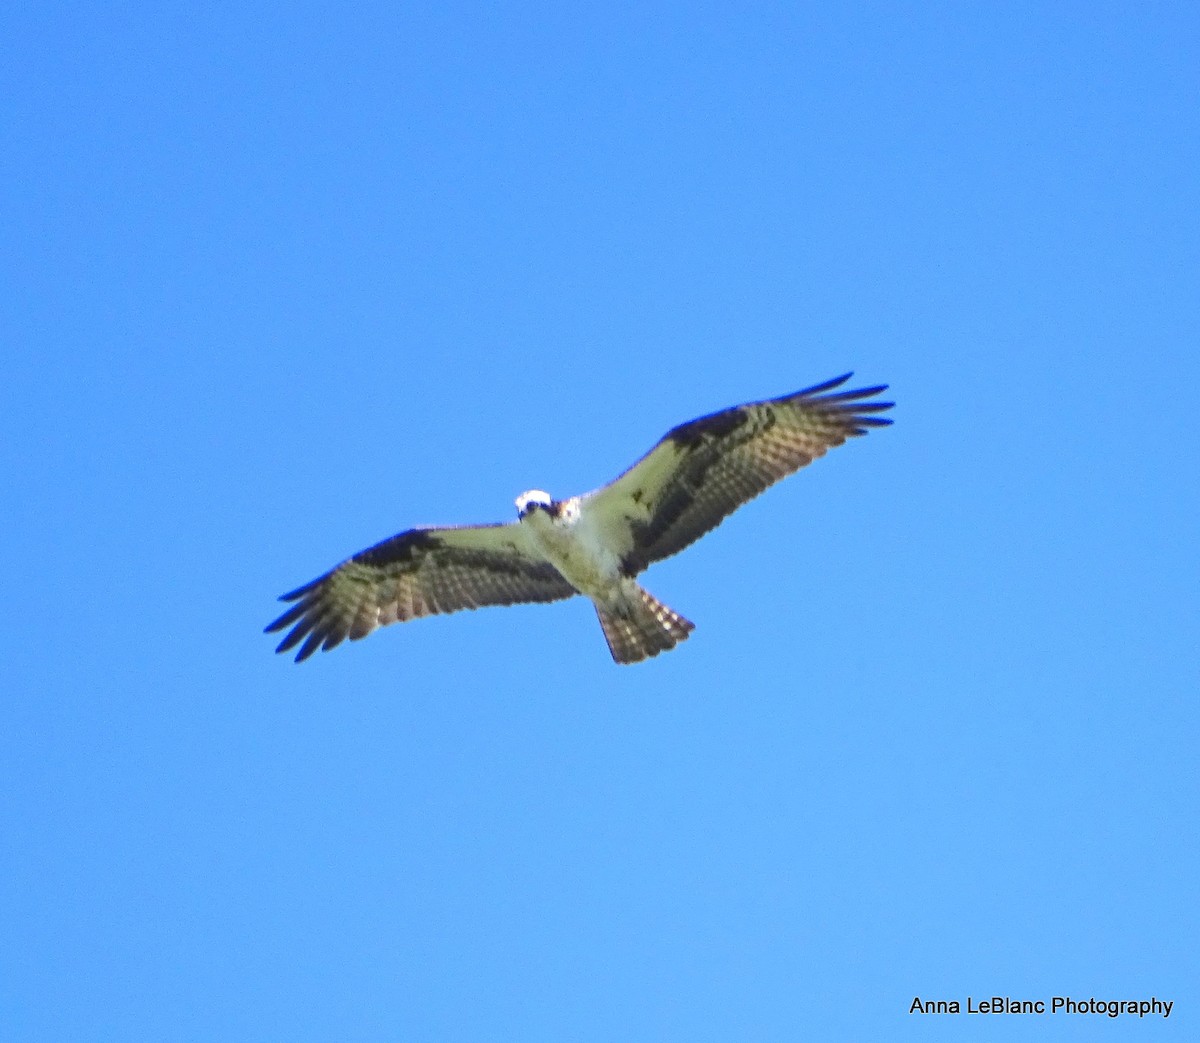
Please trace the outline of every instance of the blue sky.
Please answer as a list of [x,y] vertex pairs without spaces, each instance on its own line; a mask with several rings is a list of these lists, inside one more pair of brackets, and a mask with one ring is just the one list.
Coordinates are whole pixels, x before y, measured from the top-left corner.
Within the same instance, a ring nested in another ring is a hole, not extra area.
[[[548,5],[75,4],[13,10],[0,43],[2,193],[0,467],[6,492],[0,731],[0,1034],[7,1040],[495,1040],[1090,1039],[1102,1031],[1187,1035],[1197,1019],[1197,458],[1195,391],[1200,375],[1200,15],[1191,4]],[[296,667],[261,632],[285,592],[362,547],[415,524],[506,520],[521,489],[581,492],[611,479],[675,423],[738,401],[781,394],[849,370],[892,387],[895,421],[772,490],[684,555],[651,569],[645,585],[699,627],[682,649],[632,669],[614,667],[587,602],[486,611],[394,627]],[[916,1017],[910,1002],[990,996],[1174,1000],[1165,1030],[1094,1016]]]

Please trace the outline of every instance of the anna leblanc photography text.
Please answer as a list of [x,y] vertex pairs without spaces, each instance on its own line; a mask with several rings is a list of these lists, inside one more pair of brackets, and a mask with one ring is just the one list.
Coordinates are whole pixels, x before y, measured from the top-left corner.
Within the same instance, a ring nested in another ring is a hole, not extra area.
[[957,1000],[937,1000],[914,997],[909,1009],[909,1014],[1047,1014],[1103,1015],[1113,1018],[1131,1014],[1141,1018],[1149,1016],[1170,1017],[1174,1001],[1152,997],[1146,1000],[1100,1000],[1095,998],[1077,999],[1070,997],[1053,997],[1049,1000],[1018,1000],[1007,997],[995,996],[978,1000],[968,995],[964,1006]]

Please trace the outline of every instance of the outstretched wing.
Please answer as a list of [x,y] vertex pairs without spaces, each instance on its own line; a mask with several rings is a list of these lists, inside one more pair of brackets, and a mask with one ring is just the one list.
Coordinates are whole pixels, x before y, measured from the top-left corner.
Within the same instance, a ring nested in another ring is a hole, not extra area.
[[892,421],[871,415],[891,408],[893,403],[874,399],[887,385],[832,393],[853,375],[847,374],[791,395],[732,407],[673,428],[652,450],[616,480],[586,497],[587,507],[622,558],[623,568],[632,576],[654,562],[675,554],[718,525],[726,516],[782,478],[803,467],[852,436],[865,434],[870,427],[888,425]]
[[525,553],[515,523],[486,526],[411,529],[362,551],[309,584],[282,596],[280,600],[297,603],[264,630],[269,633],[292,627],[275,651],[284,653],[303,641],[295,659],[302,662],[319,649],[329,651],[347,638],[357,641],[383,625],[434,614],[493,605],[555,601],[577,592],[551,564]]

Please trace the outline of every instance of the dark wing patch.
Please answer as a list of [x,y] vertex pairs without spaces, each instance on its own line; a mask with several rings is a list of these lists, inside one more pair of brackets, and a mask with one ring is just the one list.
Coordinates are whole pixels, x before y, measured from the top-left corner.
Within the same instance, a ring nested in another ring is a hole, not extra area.
[[[870,415],[890,409],[894,403],[873,400],[887,385],[832,393],[853,375],[847,374],[788,396],[733,407],[674,427],[647,455],[610,485],[592,495],[596,510],[607,516],[610,534],[626,528],[623,568],[631,575],[681,550],[716,526],[738,507],[850,437],[863,435],[872,427],[888,425],[891,420]],[[626,510],[616,526],[612,513]]]
[[744,407],[732,407],[679,425],[670,431],[665,437],[671,440],[678,446],[685,448],[692,448],[699,445],[706,439],[726,438],[731,436],[751,419]]
[[346,639],[357,640],[387,624],[434,614],[495,605],[555,601],[577,593],[550,563],[532,558],[520,551],[512,538],[514,525],[490,526],[409,530],[362,551],[319,578],[281,597],[296,603],[264,630],[269,634],[291,627],[275,651],[283,653],[300,644],[295,661],[304,661],[317,650],[328,651]]

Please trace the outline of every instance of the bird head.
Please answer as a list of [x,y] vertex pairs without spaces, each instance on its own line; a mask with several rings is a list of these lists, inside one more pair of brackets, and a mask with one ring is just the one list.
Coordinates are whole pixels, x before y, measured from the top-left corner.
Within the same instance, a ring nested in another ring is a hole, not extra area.
[[519,518],[524,518],[536,510],[552,511],[553,501],[549,494],[541,490],[532,490],[522,493],[515,502]]

